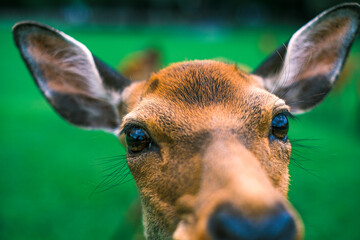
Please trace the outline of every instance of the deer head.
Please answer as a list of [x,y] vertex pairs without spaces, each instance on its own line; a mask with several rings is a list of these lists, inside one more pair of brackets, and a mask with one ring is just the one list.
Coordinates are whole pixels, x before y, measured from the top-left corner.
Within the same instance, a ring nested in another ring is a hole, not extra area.
[[291,153],[291,145],[287,135],[289,126],[288,119],[292,114],[306,112],[318,105],[331,89],[339,75],[359,27],[360,4],[343,4],[325,11],[297,31],[288,42],[279,48],[252,73],[245,73],[234,65],[216,61],[200,60],[177,63],[163,69],[143,81],[133,83],[93,56],[85,46],[64,33],[50,27],[34,22],[21,22],[14,26],[13,33],[16,44],[36,83],[47,100],[64,119],[77,126],[89,129],[101,129],[115,134],[127,149],[127,161],[141,197],[146,238],[154,239],[302,239],[302,224],[300,218],[287,200],[289,179],[288,166]]

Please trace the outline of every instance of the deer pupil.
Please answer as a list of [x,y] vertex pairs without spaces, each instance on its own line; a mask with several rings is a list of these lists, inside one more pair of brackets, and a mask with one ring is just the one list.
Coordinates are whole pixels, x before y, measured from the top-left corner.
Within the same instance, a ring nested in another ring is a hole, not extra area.
[[139,152],[143,150],[149,146],[150,142],[149,136],[148,135],[143,129],[136,127],[131,129],[126,133],[126,142],[128,146],[129,151],[134,153]]
[[287,135],[289,127],[288,119],[287,119],[286,115],[282,114],[278,114],[280,115],[275,116],[272,121],[272,135],[276,138],[285,141],[287,140]]

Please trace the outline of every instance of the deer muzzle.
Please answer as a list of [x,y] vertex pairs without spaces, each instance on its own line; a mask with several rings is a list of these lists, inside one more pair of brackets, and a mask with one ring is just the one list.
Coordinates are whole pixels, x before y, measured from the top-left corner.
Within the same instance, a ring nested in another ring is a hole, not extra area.
[[277,190],[259,160],[245,147],[236,140],[213,142],[205,152],[203,158],[203,168],[199,193],[195,196],[186,195],[178,201],[179,208],[187,209],[183,213],[182,218],[174,234],[174,239],[191,239],[238,240],[293,240],[302,238],[302,223],[296,212],[281,191]]

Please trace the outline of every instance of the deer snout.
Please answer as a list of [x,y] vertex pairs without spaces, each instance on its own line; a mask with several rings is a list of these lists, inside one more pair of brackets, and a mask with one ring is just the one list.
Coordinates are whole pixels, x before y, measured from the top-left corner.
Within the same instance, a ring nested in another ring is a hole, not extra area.
[[224,204],[219,206],[210,217],[207,225],[207,229],[210,236],[213,240],[255,240],[294,240],[296,237],[296,226],[295,221],[291,214],[280,204],[278,204],[270,211],[255,218],[246,217],[242,212],[234,207],[230,204]]

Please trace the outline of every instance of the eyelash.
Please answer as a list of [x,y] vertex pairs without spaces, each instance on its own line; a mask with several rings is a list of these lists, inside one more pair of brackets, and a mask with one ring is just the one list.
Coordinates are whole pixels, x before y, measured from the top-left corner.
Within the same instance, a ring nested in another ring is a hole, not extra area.
[[278,115],[281,114],[282,114],[291,119],[295,119],[296,121],[297,117],[295,116],[287,110],[282,110],[280,111],[279,111],[273,114],[272,118],[273,118]]

